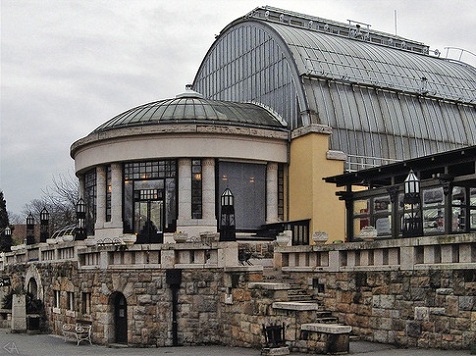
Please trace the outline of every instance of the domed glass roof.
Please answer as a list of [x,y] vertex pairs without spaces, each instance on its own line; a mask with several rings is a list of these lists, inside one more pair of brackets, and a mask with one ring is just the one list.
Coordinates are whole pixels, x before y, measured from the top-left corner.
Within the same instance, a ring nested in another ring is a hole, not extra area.
[[176,98],[152,102],[131,109],[115,117],[98,127],[93,132],[100,132],[117,128],[136,126],[160,124],[171,124],[194,123],[251,126],[258,127],[281,128],[287,127],[285,123],[278,115],[271,112],[271,110],[259,105],[252,103],[243,103],[212,100],[204,99],[202,95],[188,88],[185,93],[177,95]]

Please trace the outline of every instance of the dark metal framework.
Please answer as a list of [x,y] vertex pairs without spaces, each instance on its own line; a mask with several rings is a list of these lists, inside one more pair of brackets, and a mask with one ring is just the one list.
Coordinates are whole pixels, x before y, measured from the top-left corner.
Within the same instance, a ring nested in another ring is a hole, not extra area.
[[[405,161],[384,166],[325,178],[326,182],[334,184],[338,187],[346,187],[346,191],[338,192],[339,199],[345,201],[347,214],[347,221],[346,225],[348,240],[353,240],[359,237],[359,233],[362,228],[369,225],[373,226],[377,229],[379,238],[395,238],[404,236],[403,231],[403,223],[405,216],[405,204],[418,202],[406,200],[404,192],[405,179],[412,169],[420,182],[421,216],[422,226],[420,235],[431,235],[476,232],[476,145],[465,148]],[[353,189],[358,186],[368,188],[364,190]]]
[[137,242],[157,242],[162,241],[164,232],[172,232],[176,230],[177,208],[177,164],[176,160],[149,160],[151,161],[129,162],[124,164],[123,210],[124,232],[130,232],[137,233],[140,238]]

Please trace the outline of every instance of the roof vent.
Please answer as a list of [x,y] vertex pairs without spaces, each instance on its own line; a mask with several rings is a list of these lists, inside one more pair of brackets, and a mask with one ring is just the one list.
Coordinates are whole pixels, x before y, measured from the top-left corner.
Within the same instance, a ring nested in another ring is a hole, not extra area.
[[185,92],[176,95],[176,98],[203,98],[203,95],[197,92],[192,89],[193,88],[192,84],[187,84],[185,87]]

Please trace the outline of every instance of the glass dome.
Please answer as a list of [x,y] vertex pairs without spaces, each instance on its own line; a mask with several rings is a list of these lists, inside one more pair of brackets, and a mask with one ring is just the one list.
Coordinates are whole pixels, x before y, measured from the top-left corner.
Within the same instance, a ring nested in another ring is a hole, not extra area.
[[157,101],[145,104],[131,109],[113,118],[100,126],[93,131],[95,133],[118,128],[146,125],[163,124],[176,124],[191,123],[214,124],[237,125],[256,127],[282,128],[286,126],[285,122],[275,113],[268,108],[251,102],[245,103],[212,100],[206,99],[199,93],[188,88],[185,92],[178,95],[174,98]]

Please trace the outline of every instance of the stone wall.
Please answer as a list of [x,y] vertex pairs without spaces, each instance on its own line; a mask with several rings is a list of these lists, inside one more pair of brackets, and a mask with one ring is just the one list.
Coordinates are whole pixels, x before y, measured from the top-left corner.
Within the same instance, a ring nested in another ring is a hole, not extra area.
[[290,279],[308,284],[309,288],[320,286],[321,290],[315,294],[323,300],[326,309],[331,311],[343,323],[352,327],[352,333],[367,341],[425,348],[456,349],[466,349],[475,341],[476,327],[476,273],[472,270],[436,270],[327,272],[302,273],[298,272],[290,273]]
[[[265,283],[262,266],[252,266],[193,268],[182,268],[182,278],[178,295],[178,343],[182,345],[219,344],[260,348],[264,339],[262,333],[263,325],[286,324],[286,340],[298,342],[300,338],[300,325],[315,322],[316,311],[311,309],[279,308],[275,302],[290,301],[289,289],[299,289],[311,295],[343,323],[352,327],[352,333],[364,340],[407,346],[449,349],[467,349],[476,339],[476,274],[474,269],[454,269],[439,265],[431,268],[419,268],[412,270],[401,270],[393,266],[381,266],[348,268],[344,271],[312,270],[308,268],[287,268]],[[89,266],[78,268],[78,261],[47,262],[6,265],[0,276],[10,276],[13,288],[20,286],[25,289],[29,282],[24,278],[35,278],[43,297],[47,319],[46,327],[51,333],[60,334],[62,325],[79,321],[93,323],[93,343],[108,344],[114,342],[113,296],[121,292],[127,300],[128,342],[131,346],[158,347],[172,345],[172,291],[166,280],[166,269],[157,267],[131,268],[119,265],[104,269]],[[91,299],[91,310],[83,314],[85,292]],[[73,307],[69,305],[70,295],[74,296]],[[57,290],[60,297],[56,302]]]
[[[127,301],[128,333],[129,346],[172,346],[172,323],[171,290],[166,282],[164,269],[106,271],[92,270],[78,270],[76,263],[49,263],[36,265],[43,286],[47,286],[44,291],[44,303],[46,311],[48,331],[60,335],[63,323],[89,322],[93,324],[93,343],[108,344],[114,342],[114,321],[111,296],[118,291],[125,296]],[[178,339],[180,345],[213,344],[221,343],[221,328],[219,299],[221,295],[223,275],[219,270],[207,269],[205,270],[183,270],[181,287],[178,293]],[[25,286],[24,278],[28,265],[9,266],[3,273],[18,276]],[[83,314],[83,293],[91,293],[91,313]],[[68,292],[74,292],[74,310],[68,310]],[[56,290],[60,291],[59,307],[55,306],[55,294]]]

